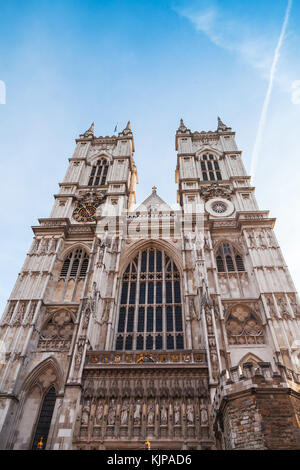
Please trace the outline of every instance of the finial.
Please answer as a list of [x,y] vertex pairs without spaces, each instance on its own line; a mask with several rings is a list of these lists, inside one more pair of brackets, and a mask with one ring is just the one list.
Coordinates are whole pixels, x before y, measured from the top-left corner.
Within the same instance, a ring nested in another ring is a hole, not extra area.
[[90,127],[84,134],[84,136],[88,136],[90,135],[94,136],[94,122],[93,122]]
[[130,122],[129,120],[125,128],[124,129],[119,135],[123,135],[132,134],[132,131],[130,126]]
[[218,117],[218,130],[217,128],[218,132],[220,130],[226,130],[227,128],[227,127],[222,121],[220,117]]
[[152,193],[156,194],[157,190],[157,188],[158,187],[154,186],[152,188]]
[[189,132],[189,131],[185,125],[183,119],[180,119],[180,125],[177,132],[179,131],[180,133],[184,133]]

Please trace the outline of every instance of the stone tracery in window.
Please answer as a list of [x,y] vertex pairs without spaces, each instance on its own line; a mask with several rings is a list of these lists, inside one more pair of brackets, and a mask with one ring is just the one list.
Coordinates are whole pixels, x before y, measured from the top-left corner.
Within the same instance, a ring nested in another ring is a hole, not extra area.
[[140,252],[129,264],[123,275],[121,289],[120,305],[115,344],[116,350],[141,350],[184,349],[184,343],[180,276],[177,266],[167,255],[164,251],[153,248],[149,248]]
[[106,181],[109,165],[107,159],[103,158],[100,158],[92,168],[88,184],[90,186],[102,186],[106,185]]
[[228,338],[229,344],[233,345],[250,344],[262,344],[265,342],[264,339],[263,327],[261,321],[256,314],[254,314],[250,308],[243,305],[239,305],[232,308],[227,318],[226,323],[226,330]]
[[222,177],[220,169],[218,160],[216,156],[212,154],[205,154],[200,156],[200,161],[202,176],[203,181],[211,181],[222,180]]
[[216,261],[217,265],[218,272],[230,272],[245,271],[244,263],[242,257],[238,252],[235,247],[230,244],[226,242],[220,245],[217,251]]

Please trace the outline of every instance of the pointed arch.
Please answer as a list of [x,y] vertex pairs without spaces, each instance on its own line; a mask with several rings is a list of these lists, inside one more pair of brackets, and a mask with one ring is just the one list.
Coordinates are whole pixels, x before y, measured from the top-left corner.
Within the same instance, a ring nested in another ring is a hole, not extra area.
[[124,253],[120,261],[120,265],[119,270],[121,277],[128,264],[128,260],[134,259],[134,254],[139,251],[145,248],[150,247],[161,249],[165,251],[169,257],[173,259],[179,271],[181,276],[183,276],[183,262],[182,258],[175,247],[170,243],[164,240],[156,239],[150,239],[146,240],[140,240],[131,245]]
[[219,160],[220,162],[221,153],[212,147],[207,147],[196,153],[199,163],[200,167],[200,171],[203,181],[222,181],[222,175]]
[[217,269],[219,273],[226,272],[245,272],[245,265],[243,260],[242,251],[234,245],[235,244],[227,240],[221,240],[218,244],[215,250],[215,256]]
[[[63,392],[64,383],[63,379],[63,375],[59,364],[55,358],[51,356],[43,361],[28,374],[22,386],[20,397],[20,406],[19,411],[18,424],[16,428],[18,432],[14,439],[14,449],[27,449],[32,448],[34,435],[38,424],[45,398],[51,388],[55,393],[55,397]],[[53,408],[51,416],[52,419]],[[50,418],[49,426],[51,421]]]
[[243,364],[248,363],[252,363],[255,368],[258,368],[260,362],[263,362],[261,358],[260,358],[256,355],[252,353],[249,352],[243,356],[239,362],[239,366],[243,367]]
[[[50,356],[34,368],[27,376],[23,384],[22,391],[26,393],[33,387],[36,386],[40,387],[41,391],[46,390],[44,389],[53,384],[55,387],[57,393],[61,393],[63,389],[64,383],[63,378],[63,374],[60,366],[58,362],[54,356]],[[49,381],[43,381],[43,374],[51,370],[53,371],[53,381],[49,375]],[[49,385],[46,383],[49,382]]]

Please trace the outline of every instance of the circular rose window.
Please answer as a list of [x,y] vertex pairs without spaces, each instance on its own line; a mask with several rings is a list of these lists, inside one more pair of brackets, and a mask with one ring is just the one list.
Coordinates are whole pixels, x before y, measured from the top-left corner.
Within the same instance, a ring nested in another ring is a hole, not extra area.
[[212,207],[212,210],[217,213],[220,214],[226,212],[227,208],[227,206],[225,204],[221,202],[219,202],[215,203]]

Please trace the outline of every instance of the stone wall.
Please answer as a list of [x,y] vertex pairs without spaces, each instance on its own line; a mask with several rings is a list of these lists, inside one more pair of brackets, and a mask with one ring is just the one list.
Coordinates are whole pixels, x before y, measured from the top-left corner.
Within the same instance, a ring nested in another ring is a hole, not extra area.
[[223,372],[219,386],[216,393],[213,405],[214,425],[215,433],[219,448],[236,450],[247,449],[259,449],[263,450],[282,449],[291,450],[300,449],[300,392],[299,375],[278,364],[278,371],[273,371],[269,363],[260,363],[256,370],[251,362],[243,365],[243,369],[235,367],[228,371]]

